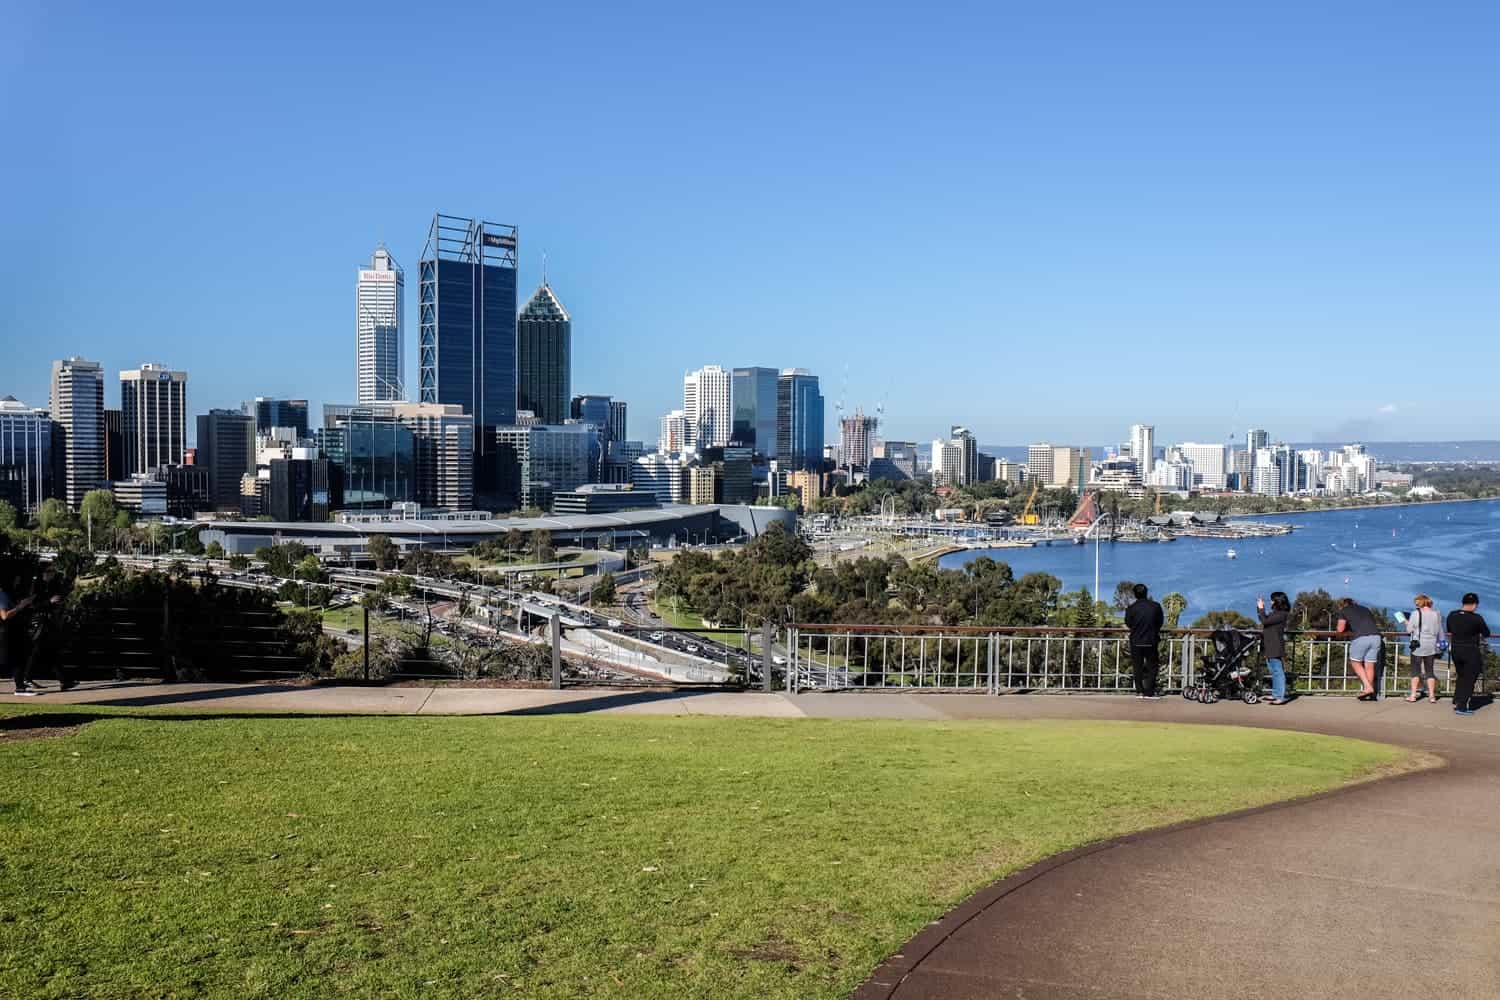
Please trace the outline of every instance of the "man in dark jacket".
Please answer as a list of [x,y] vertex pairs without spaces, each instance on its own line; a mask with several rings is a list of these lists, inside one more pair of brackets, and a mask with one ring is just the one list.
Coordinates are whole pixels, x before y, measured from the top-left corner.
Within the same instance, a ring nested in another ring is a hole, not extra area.
[[1484,658],[1484,647],[1491,634],[1487,623],[1477,612],[1479,601],[1477,593],[1464,594],[1461,608],[1450,613],[1446,623],[1456,676],[1453,700],[1454,710],[1459,715],[1473,715],[1471,701],[1476,683],[1482,674]]
[[1129,631],[1130,653],[1133,665],[1135,691],[1138,698],[1158,698],[1157,687],[1160,664],[1158,648],[1161,629],[1165,620],[1162,605],[1148,597],[1148,587],[1137,583],[1133,589],[1134,600],[1125,611],[1124,619]]

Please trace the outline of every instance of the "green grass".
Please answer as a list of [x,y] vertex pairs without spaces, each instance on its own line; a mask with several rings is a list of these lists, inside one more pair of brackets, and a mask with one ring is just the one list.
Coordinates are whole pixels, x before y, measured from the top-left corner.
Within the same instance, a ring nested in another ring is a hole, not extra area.
[[1319,736],[1244,729],[1100,723],[928,723],[620,717],[514,718],[107,718],[64,738],[0,743],[0,997],[563,997],[842,998],[911,934],[984,883],[1057,851],[1123,832],[1321,790],[1406,760],[1397,749]]
[[[370,612],[370,627],[375,636],[394,636],[419,637],[423,626],[423,618],[408,616],[404,622],[388,618],[382,614]],[[357,604],[344,607],[324,610],[322,619],[325,626],[347,634],[349,629],[356,629],[363,636],[363,608]],[[449,645],[449,638],[435,631],[430,639],[433,647]]]

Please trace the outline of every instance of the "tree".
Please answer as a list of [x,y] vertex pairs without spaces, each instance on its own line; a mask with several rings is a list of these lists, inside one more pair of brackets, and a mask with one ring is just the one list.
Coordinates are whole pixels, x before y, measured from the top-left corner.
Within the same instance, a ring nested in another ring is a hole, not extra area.
[[1236,611],[1227,609],[1208,612],[1193,623],[1192,627],[1196,629],[1217,629],[1224,628],[1235,629],[1250,628],[1255,626],[1254,622],[1246,616]]
[[1116,610],[1125,611],[1135,600],[1134,593],[1135,582],[1122,579],[1116,586],[1114,593],[1113,603]]
[[374,563],[376,570],[387,571],[393,569],[397,565],[398,559],[397,548],[387,535],[375,534],[369,538],[366,546],[367,553]]
[[221,543],[214,541],[208,544],[204,550],[204,555],[210,559],[223,559],[225,556],[225,551]]
[[1177,592],[1170,592],[1161,601],[1166,622],[1169,628],[1175,629],[1179,627],[1181,615],[1188,605],[1187,599],[1181,594]]
[[44,532],[59,530],[68,530],[76,528],[77,524],[71,512],[62,500],[55,498],[48,498],[42,502],[38,511],[38,527]]
[[552,562],[555,558],[555,550],[552,544],[552,537],[550,531],[543,529],[536,529],[530,533],[530,550],[534,559],[540,563]]
[[19,521],[19,515],[17,509],[7,501],[0,500],[0,532],[8,532],[17,528]]
[[241,572],[248,569],[250,565],[250,559],[244,555],[237,553],[229,557],[229,565],[231,569]]
[[617,599],[615,578],[613,573],[605,572],[593,587],[591,593],[591,602],[595,605],[608,606],[614,604]]
[[1335,627],[1338,616],[1339,606],[1338,601],[1324,589],[1320,588],[1314,591],[1298,593],[1293,603],[1290,622],[1299,630],[1331,630]]
[[321,581],[323,573],[322,564],[316,555],[308,554],[298,561],[294,568],[294,574],[295,578],[308,582],[316,583]]
[[112,524],[115,520],[119,511],[113,492],[106,489],[97,489],[86,492],[81,502],[79,518],[85,525],[92,524],[94,531],[98,531],[102,526]]

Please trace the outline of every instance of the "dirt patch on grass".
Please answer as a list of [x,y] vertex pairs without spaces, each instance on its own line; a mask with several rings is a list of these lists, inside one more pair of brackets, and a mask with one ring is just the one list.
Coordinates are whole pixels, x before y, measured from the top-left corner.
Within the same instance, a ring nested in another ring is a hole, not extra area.
[[802,957],[794,944],[778,938],[771,938],[751,948],[731,949],[729,953],[737,959],[787,964],[795,966]]
[[94,716],[62,713],[50,713],[31,715],[20,715],[0,718],[0,743],[37,739],[56,738],[71,735],[96,718]]

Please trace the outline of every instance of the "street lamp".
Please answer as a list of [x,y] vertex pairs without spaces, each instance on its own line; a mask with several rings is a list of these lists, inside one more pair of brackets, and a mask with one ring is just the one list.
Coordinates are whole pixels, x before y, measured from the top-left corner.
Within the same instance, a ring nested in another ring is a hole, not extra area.
[[1100,602],[1100,539],[1096,530],[1108,515],[1101,513],[1090,525],[1083,536],[1085,540],[1092,534],[1095,541],[1095,562],[1093,598],[1096,605]]

